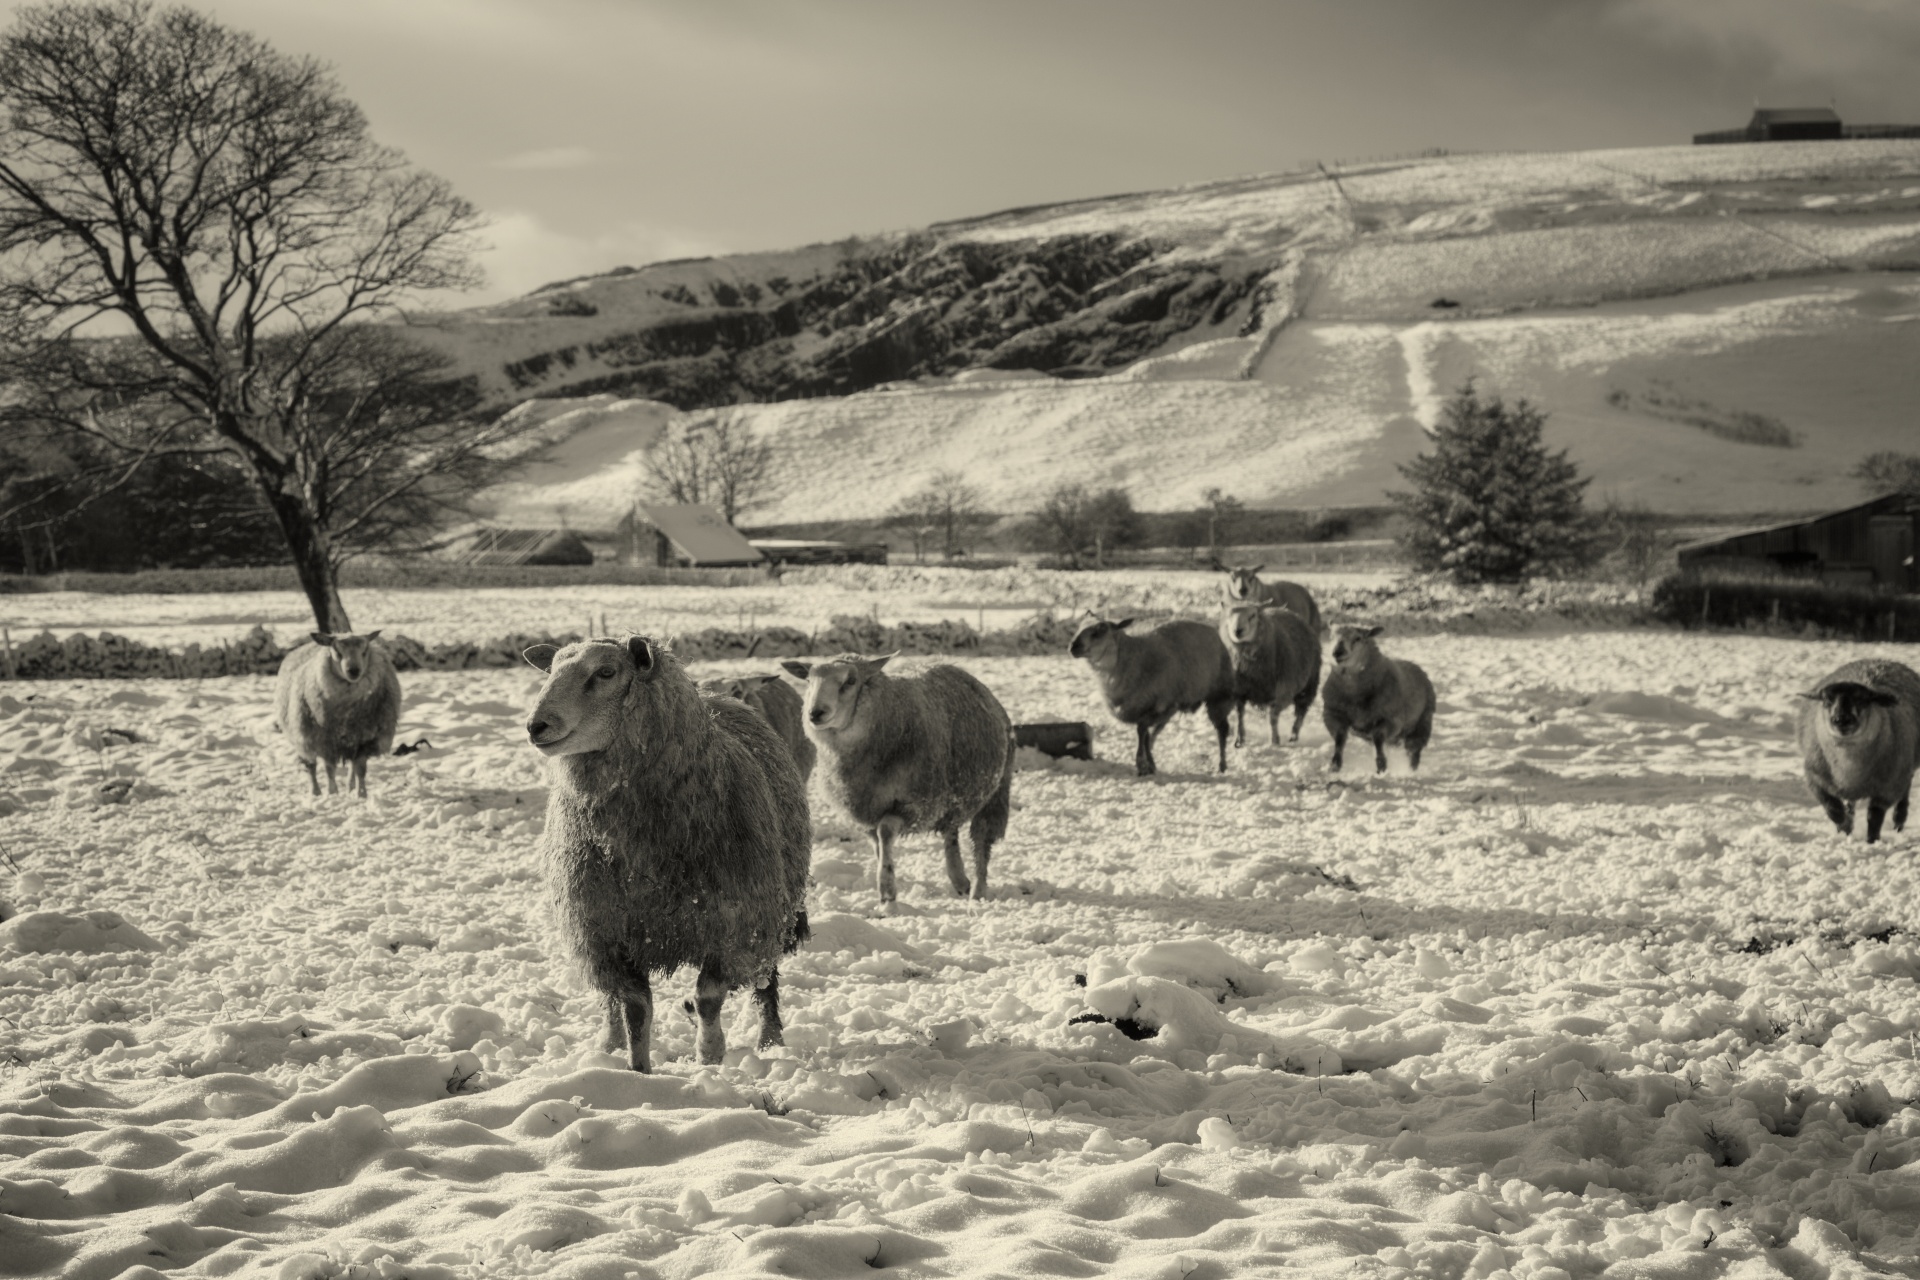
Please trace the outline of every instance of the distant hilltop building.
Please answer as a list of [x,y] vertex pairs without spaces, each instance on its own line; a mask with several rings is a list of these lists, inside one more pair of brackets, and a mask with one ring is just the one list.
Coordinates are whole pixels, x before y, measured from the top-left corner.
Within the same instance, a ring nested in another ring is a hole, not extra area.
[[1757,108],[1745,128],[1695,134],[1692,141],[1697,145],[1784,141],[1832,140],[1879,138],[1920,138],[1920,125],[1878,124],[1846,125],[1832,108]]

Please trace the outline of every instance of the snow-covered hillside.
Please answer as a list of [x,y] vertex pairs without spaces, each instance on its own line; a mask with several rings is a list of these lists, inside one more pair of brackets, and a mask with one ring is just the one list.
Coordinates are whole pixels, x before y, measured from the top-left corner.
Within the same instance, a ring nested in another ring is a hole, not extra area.
[[1444,395],[1470,375],[1498,393],[1531,398],[1551,412],[1549,432],[1597,478],[1595,491],[1669,510],[1722,513],[1822,508],[1858,496],[1848,472],[1863,453],[1910,444],[1909,406],[1920,393],[1920,235],[1920,141],[1889,141],[1430,158],[1360,165],[1023,210],[799,251],[669,264],[583,281],[418,328],[507,396],[546,398],[591,393],[572,452],[498,497],[496,516],[607,527],[628,507],[666,411],[742,400],[780,452],[784,492],[758,519],[825,519],[875,515],[941,468],[962,470],[999,510],[1021,510],[1061,479],[1128,486],[1147,508],[1189,507],[1212,485],[1255,503],[1306,506],[1378,502]]
[[1317,716],[1296,749],[1253,743],[1217,777],[1199,720],[1184,716],[1162,740],[1162,777],[1136,780],[1084,666],[1063,657],[968,661],[1019,720],[1087,718],[1101,729],[1090,765],[1023,756],[988,902],[952,900],[927,838],[905,843],[898,910],[878,911],[865,840],[821,809],[814,848],[813,942],[782,968],[788,1048],[750,1053],[751,1002],[730,1001],[726,1065],[696,1068],[686,1020],[663,1012],[650,1078],[598,1050],[600,1004],[558,963],[533,857],[544,779],[520,723],[536,676],[509,671],[410,676],[400,738],[432,747],[373,765],[370,800],[313,800],[271,727],[270,680],[68,682],[0,687],[9,919],[0,933],[0,1272],[52,1276],[507,1277],[977,1275],[1514,1277],[1910,1275],[1920,1256],[1920,953],[1914,831],[1875,847],[1837,837],[1799,784],[1788,696],[1842,661],[1887,647],[1644,632],[1399,639],[1440,688],[1438,729],[1419,776],[1328,778]]

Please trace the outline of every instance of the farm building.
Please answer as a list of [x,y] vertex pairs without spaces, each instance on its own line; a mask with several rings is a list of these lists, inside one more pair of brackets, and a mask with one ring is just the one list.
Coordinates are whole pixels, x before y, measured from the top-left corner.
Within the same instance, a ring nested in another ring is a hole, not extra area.
[[1832,108],[1757,108],[1745,128],[1695,134],[1692,141],[1697,145],[1760,142],[1920,137],[1920,126],[1881,124],[1847,126]]
[[743,567],[764,564],[764,556],[715,509],[703,504],[661,504],[636,504],[618,526],[618,538],[624,557],[633,563],[669,567]]
[[441,552],[443,558],[471,565],[589,565],[595,562],[592,552],[575,532],[565,529],[519,529],[482,527],[456,539]]
[[839,541],[772,538],[756,538],[749,541],[772,564],[888,564],[888,545],[883,543],[851,543]]
[[1900,592],[1920,592],[1920,572],[1916,569],[1915,552],[1920,543],[1920,497],[1894,493],[1851,508],[1801,521],[1685,545],[1677,549],[1681,568],[1741,568],[1815,578],[1838,585],[1883,587]]

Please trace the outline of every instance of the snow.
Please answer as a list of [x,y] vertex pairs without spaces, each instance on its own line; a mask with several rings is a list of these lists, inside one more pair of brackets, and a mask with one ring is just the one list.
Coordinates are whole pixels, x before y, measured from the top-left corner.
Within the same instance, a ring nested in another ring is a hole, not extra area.
[[399,737],[435,748],[373,765],[369,801],[311,797],[272,730],[268,680],[15,683],[0,690],[0,773],[10,909],[0,943],[0,1254],[15,1274],[426,1277],[975,1274],[1495,1276],[1870,1274],[1909,1272],[1920,1253],[1920,880],[1912,830],[1875,847],[1834,834],[1799,782],[1790,694],[1851,657],[1912,655],[1884,646],[1639,631],[1388,638],[1433,675],[1442,704],[1420,775],[1330,777],[1316,716],[1297,747],[1239,749],[1215,776],[1204,722],[1185,716],[1166,732],[1157,779],[1132,777],[1129,734],[1106,717],[1086,668],[1062,656],[967,660],[1019,720],[1085,718],[1096,726],[1095,762],[1023,759],[988,901],[948,897],[934,839],[906,841],[895,910],[879,910],[865,835],[817,807],[812,942],[782,968],[788,1047],[751,1053],[752,1002],[729,1001],[727,1063],[696,1067],[681,975],[664,984],[653,1077],[600,1051],[599,1002],[558,962],[533,855],[545,780],[519,724],[535,672],[412,674]]

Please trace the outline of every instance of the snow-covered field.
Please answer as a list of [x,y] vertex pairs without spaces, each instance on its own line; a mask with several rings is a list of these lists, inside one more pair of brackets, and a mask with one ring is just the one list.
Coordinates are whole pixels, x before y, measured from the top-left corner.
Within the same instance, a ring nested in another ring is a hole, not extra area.
[[[907,842],[897,911],[878,912],[865,843],[828,813],[816,813],[814,942],[783,968],[789,1048],[697,1069],[687,1023],[663,1016],[650,1078],[597,1051],[596,1003],[556,961],[532,851],[543,804],[541,763],[519,731],[534,672],[412,675],[400,738],[432,747],[373,766],[370,801],[307,798],[297,768],[271,735],[268,680],[0,684],[1,887],[19,916],[0,927],[0,1274],[681,1277],[712,1275],[1415,1276],[1841,1276],[1920,1273],[1920,953],[1915,831],[1874,847],[1836,837],[1798,783],[1789,694],[1844,660],[1888,647],[1633,631],[1516,638],[1405,637],[1391,651],[1424,663],[1442,695],[1436,734],[1420,776],[1373,779],[1359,751],[1335,782],[1316,712],[1298,748],[1269,748],[1261,725],[1216,778],[1202,721],[1170,728],[1153,781],[1130,776],[1130,737],[1105,718],[1085,668],[1062,657],[970,661],[1018,720],[1089,719],[1100,729],[1092,765],[1024,759],[989,901],[952,900],[927,837]],[[751,1002],[729,1001],[729,1041],[749,1043]]]

